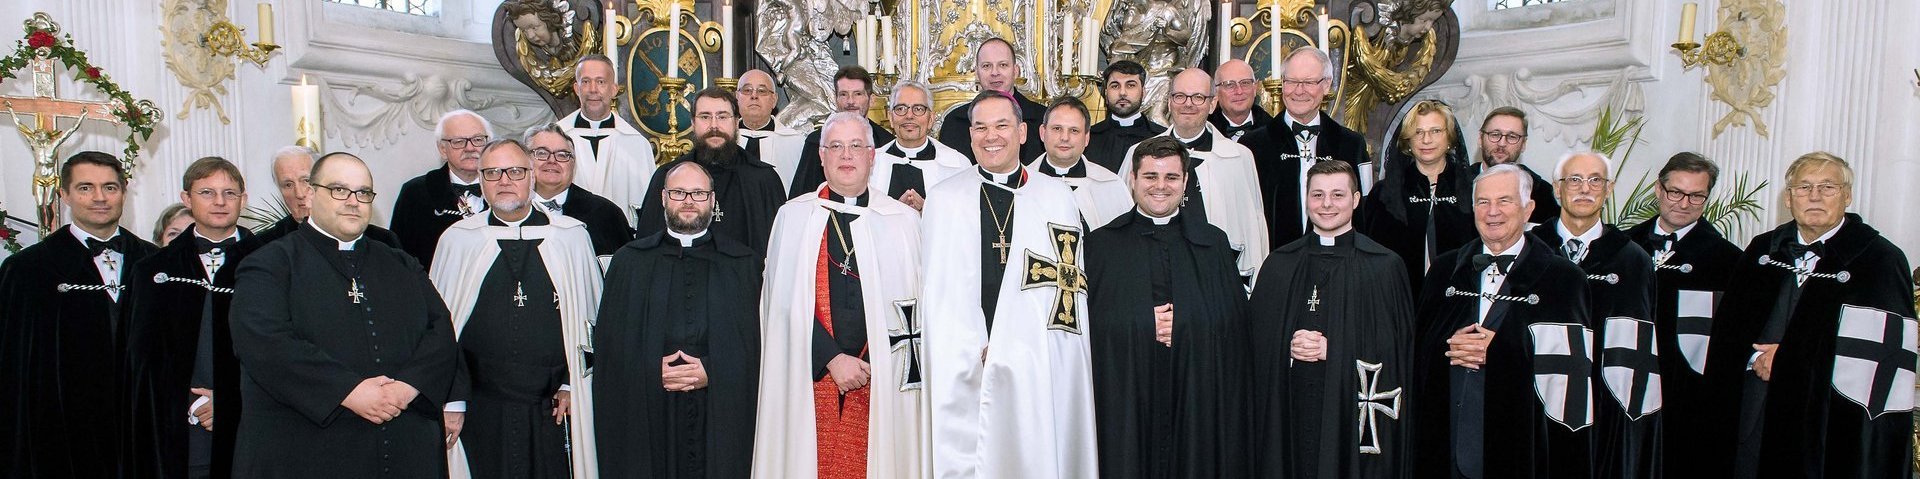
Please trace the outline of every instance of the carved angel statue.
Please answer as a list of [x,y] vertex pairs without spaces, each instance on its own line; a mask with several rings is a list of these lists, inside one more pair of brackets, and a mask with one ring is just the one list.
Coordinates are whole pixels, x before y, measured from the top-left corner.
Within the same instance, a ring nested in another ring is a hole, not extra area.
[[1207,27],[1212,14],[1205,3],[1169,0],[1116,0],[1102,28],[1101,39],[1106,49],[1106,59],[1110,61],[1132,60],[1144,66],[1149,79],[1143,101],[1151,118],[1164,118],[1164,100],[1172,72],[1185,68],[1195,67],[1208,49]]
[[[1424,86],[1443,48],[1441,40],[1436,33],[1435,25],[1449,10],[1448,4],[1440,0],[1361,1],[1354,4],[1354,12],[1364,30],[1371,30],[1370,34],[1352,43],[1353,53],[1345,56],[1353,59],[1354,63],[1346,68],[1355,75],[1342,88],[1342,124],[1360,131],[1376,133],[1369,125],[1373,120],[1387,120],[1391,112],[1375,112],[1376,106],[1400,103]],[[1451,56],[1451,46],[1445,54]]]
[[575,41],[574,28],[576,14],[567,0],[510,0],[506,5],[508,19],[519,32],[521,38],[530,46],[530,50],[538,59],[545,61],[562,58],[570,54]]
[[760,33],[755,49],[769,63],[775,77],[784,84],[789,102],[776,119],[780,124],[797,126],[811,124],[834,112],[832,78],[838,67],[828,42],[834,34],[848,34],[862,14],[860,0],[772,0],[762,4],[757,26]]

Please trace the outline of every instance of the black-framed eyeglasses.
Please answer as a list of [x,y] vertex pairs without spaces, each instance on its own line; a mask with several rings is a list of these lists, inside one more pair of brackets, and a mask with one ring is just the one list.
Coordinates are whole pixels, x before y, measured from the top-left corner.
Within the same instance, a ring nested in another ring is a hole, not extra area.
[[1497,143],[1506,144],[1515,144],[1524,140],[1527,136],[1522,133],[1495,131],[1486,131],[1481,131],[1482,136]]
[[1178,93],[1169,95],[1170,102],[1174,104],[1201,104],[1215,97],[1213,95]]
[[535,148],[529,153],[534,160],[545,161],[551,161],[564,163],[574,161],[575,155],[571,150],[550,150],[546,148]]
[[485,168],[480,170],[481,178],[486,181],[499,181],[503,176],[512,180],[518,181],[526,178],[530,168],[524,167],[509,167],[505,168]]
[[690,199],[696,202],[702,202],[707,201],[712,198],[713,192],[710,190],[694,190],[666,189],[665,192],[669,200],[674,201],[686,201]]
[[1708,195],[1704,193],[1689,193],[1669,188],[1663,182],[1660,186],[1664,198],[1668,201],[1678,203],[1684,202],[1684,203],[1697,206],[1705,203],[1708,199]]
[[439,141],[453,148],[463,148],[484,146],[489,140],[488,135],[480,135],[478,136],[463,138],[446,138]]
[[361,203],[372,203],[378,194],[370,189],[354,190],[350,188],[325,185],[310,182],[308,184],[316,188],[327,190],[330,197],[336,200],[345,201],[351,196]]
[[889,110],[895,115],[906,117],[907,116],[924,116],[930,113],[931,108],[925,105],[894,105]]

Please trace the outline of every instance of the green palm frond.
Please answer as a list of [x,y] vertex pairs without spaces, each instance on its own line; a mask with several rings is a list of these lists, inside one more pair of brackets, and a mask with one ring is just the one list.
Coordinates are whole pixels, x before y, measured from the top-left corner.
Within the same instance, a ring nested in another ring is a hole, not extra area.
[[[1758,221],[1762,205],[1757,196],[1769,185],[1767,181],[1755,182],[1743,171],[1735,177],[1730,189],[1722,189],[1720,194],[1710,198],[1705,206],[1702,218],[1712,224],[1730,238],[1746,238],[1740,227],[1743,219]],[[1610,106],[1601,111],[1590,144],[1595,151],[1606,154],[1615,160],[1617,172],[1624,171],[1635,146],[1641,142],[1640,135],[1645,126],[1645,117],[1621,117],[1616,115]],[[1603,210],[1603,222],[1623,227],[1629,227],[1655,218],[1658,214],[1656,178],[1650,173],[1643,173],[1626,196],[1610,195]]]
[[250,229],[256,231],[276,223],[290,215],[289,210],[281,199],[277,198],[265,206],[248,206],[241,216],[241,220],[252,223]]

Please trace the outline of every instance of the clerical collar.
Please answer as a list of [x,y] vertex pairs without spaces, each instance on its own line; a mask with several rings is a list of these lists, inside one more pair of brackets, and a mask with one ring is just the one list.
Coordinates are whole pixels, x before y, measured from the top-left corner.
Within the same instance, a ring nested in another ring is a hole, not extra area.
[[1039,162],[1039,169],[1050,176],[1069,178],[1082,178],[1086,176],[1085,159],[1084,155],[1075,159],[1073,164],[1067,167],[1063,168],[1056,165],[1050,160],[1050,156],[1043,154]]
[[99,242],[107,242],[120,235],[117,227],[114,233],[107,238],[100,238],[86,231],[75,224],[68,224],[69,232],[84,245],[89,238]]
[[749,125],[743,117],[740,123],[741,127],[746,130],[759,131],[770,131],[774,130],[774,121],[770,116],[765,123],[757,127]]
[[489,209],[494,212],[488,215],[488,226],[518,227],[525,226],[544,226],[550,224],[545,215],[536,208],[532,208],[529,204],[527,216],[515,221],[508,221],[503,219],[498,216],[498,209]]
[[1817,238],[1812,241],[1806,241],[1798,232],[1797,227],[1794,237],[1804,245],[1809,245],[1815,243],[1820,243],[1831,239],[1844,226],[1845,218],[1843,215],[1840,222]]
[[1185,138],[1180,136],[1172,129],[1167,130],[1169,136],[1173,137],[1194,152],[1206,152],[1211,151],[1212,141],[1212,135],[1208,128],[1203,126],[1199,134],[1192,138]]
[[1656,235],[1662,235],[1671,236],[1674,241],[1678,241],[1691,231],[1695,226],[1699,224],[1701,220],[1697,220],[1673,232],[1667,232],[1663,226],[1656,220],[1654,226],[1654,231]]
[[1006,173],[996,173],[989,171],[982,166],[976,168],[982,177],[992,183],[1014,189],[1020,188],[1026,181],[1026,173],[1024,169],[1016,167],[1014,171]]
[[924,158],[920,157],[922,152],[929,152],[932,142],[929,138],[918,147],[907,147],[900,144],[896,141],[892,143],[893,149],[892,153],[899,157],[906,159],[932,159],[932,155],[928,155]]
[[684,234],[668,229],[667,233],[672,237],[679,240],[681,247],[685,248],[694,246],[696,240],[706,235],[709,231],[705,230],[691,234]]
[[576,128],[611,128],[615,127],[614,120],[615,115],[610,111],[606,118],[599,120],[591,120],[586,117],[583,109],[577,116],[574,126]]
[[1121,127],[1132,127],[1136,122],[1142,118],[1142,114],[1137,111],[1133,115],[1127,116],[1111,116],[1108,118]]
[[1353,235],[1355,230],[1349,226],[1345,231],[1333,236],[1329,236],[1321,235],[1316,232],[1315,234],[1318,239],[1319,246],[1335,246]]
[[337,242],[339,251],[351,251],[355,249],[354,246],[358,239],[357,237],[354,241],[344,241],[329,233],[323,228],[313,225],[315,230],[324,236]]
[[1571,232],[1564,219],[1556,222],[1556,228],[1559,235],[1563,241],[1577,239],[1583,242],[1581,244],[1591,245],[1602,236],[1604,228],[1602,224],[1596,223],[1584,233],[1576,235]]
[[538,192],[533,192],[532,195],[535,201],[542,203],[551,201],[565,206],[571,188],[567,189],[563,189],[552,198],[548,198],[542,197]]
[[1512,245],[1503,251],[1497,253],[1490,251],[1490,245],[1483,242],[1482,249],[1483,253],[1495,256],[1511,256],[1518,258],[1527,242],[1526,238],[1523,236]]
[[820,197],[828,201],[859,207],[867,207],[869,198],[870,189],[850,199],[843,196],[835,192],[829,187],[823,186]]
[[1296,125],[1309,126],[1320,126],[1320,119],[1318,115],[1313,115],[1309,121],[1305,123],[1297,122],[1290,114],[1286,116],[1288,127],[1291,128]]
[[1156,217],[1136,207],[1136,211],[1142,216],[1152,221],[1153,224],[1162,226],[1170,224],[1179,214],[1179,209],[1177,208],[1170,214],[1164,217]]
[[481,182],[479,176],[477,172],[473,180],[464,180],[459,177],[451,167],[449,167],[448,171],[450,182],[454,185],[463,186],[467,186],[471,185],[476,186]]

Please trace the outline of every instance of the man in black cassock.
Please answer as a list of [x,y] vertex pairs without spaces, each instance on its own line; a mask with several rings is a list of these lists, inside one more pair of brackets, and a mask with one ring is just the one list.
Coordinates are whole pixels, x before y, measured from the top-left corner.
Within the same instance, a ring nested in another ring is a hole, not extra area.
[[[1341,160],[1353,167],[1363,186],[1371,187],[1373,179],[1372,164],[1364,136],[1341,125],[1321,110],[1322,101],[1332,83],[1330,59],[1324,51],[1311,47],[1294,49],[1288,56],[1283,72],[1282,103],[1286,111],[1283,119],[1251,131],[1240,141],[1254,153],[1256,167],[1266,204],[1270,244],[1284,245],[1306,235],[1310,226],[1304,205],[1308,171],[1318,161]],[[1365,194],[1364,188],[1355,194]]]
[[1133,60],[1120,60],[1109,64],[1102,74],[1102,94],[1108,117],[1089,128],[1089,142],[1085,154],[1087,159],[1112,171],[1117,171],[1124,158],[1125,152],[1138,142],[1160,134],[1167,128],[1147,118],[1141,111],[1145,90],[1145,68]]
[[[1036,158],[1045,151],[1039,136],[1039,128],[1044,122],[1047,109],[1045,105],[1027,98],[1016,90],[1015,80],[1020,74],[1012,46],[1007,40],[991,36],[971,48],[976,54],[974,58],[973,75],[982,92],[993,91],[1015,99],[1020,113],[1020,119],[1026,126],[1026,138],[1020,147],[1018,159]],[[956,151],[972,156],[972,140],[970,131],[972,102],[953,107],[943,118],[938,136],[939,141]],[[1116,154],[1124,152],[1127,145],[1122,145]],[[1117,170],[1117,164],[1108,168]]]
[[1474,222],[1480,238],[1436,258],[1422,290],[1415,329],[1413,386],[1407,391],[1417,425],[1413,428],[1414,470],[1431,477],[1478,478],[1592,478],[1593,379],[1595,346],[1585,275],[1552,247],[1524,232],[1530,209],[1530,177],[1513,165],[1500,165],[1483,172],[1473,183]]
[[372,176],[360,158],[337,152],[317,159],[311,181],[316,185],[310,220],[292,235],[251,252],[240,265],[231,311],[234,352],[240,363],[243,408],[234,457],[234,477],[445,477],[447,468],[440,412],[451,388],[457,355],[448,312],[420,266],[407,254],[363,237],[374,197]]
[[135,280],[129,266],[155,251],[156,247],[118,226],[124,201],[125,171],[117,157],[89,150],[72,156],[61,167],[59,197],[72,214],[72,222],[0,263],[0,476],[28,478],[81,478],[112,477],[118,463],[116,449],[125,404],[117,389],[122,358],[127,284]]
[[1368,193],[1359,216],[1361,232],[1395,252],[1404,262],[1412,291],[1424,291],[1422,284],[1429,270],[1442,268],[1436,257],[1460,247],[1475,237],[1471,201],[1473,173],[1467,171],[1466,151],[1450,107],[1438,101],[1428,100],[1414,104],[1403,118],[1385,164],[1385,177]]
[[1247,306],[1234,252],[1220,228],[1184,217],[1179,212],[1188,179],[1186,150],[1176,139],[1151,138],[1134,149],[1131,189],[1136,207],[1087,237],[1088,318],[1103,318],[1100,327],[1090,329],[1099,470],[1104,478],[1247,477],[1245,419]]
[[390,224],[394,233],[401,239],[404,251],[421,262],[430,262],[440,234],[455,222],[483,211],[487,207],[479,192],[478,165],[479,150],[493,137],[491,127],[484,118],[469,110],[456,110],[442,115],[436,127],[436,148],[444,165],[403,183],[394,205]]
[[1597,478],[1657,478],[1663,476],[1662,432],[1664,419],[1658,326],[1653,322],[1654,270],[1650,256],[1615,226],[1600,223],[1603,207],[1611,192],[1612,160],[1594,152],[1577,152],[1564,155],[1555,168],[1555,190],[1562,206],[1560,217],[1529,231],[1582,269],[1590,291],[1596,357],[1594,383],[1596,388],[1593,462]]
[[[694,98],[693,149],[675,161],[697,161],[710,176],[714,196],[711,228],[713,233],[749,247],[760,257],[765,257],[768,248],[767,244],[778,208],[788,198],[773,167],[746,153],[737,143],[737,101],[732,94],[716,87],[702,90]],[[643,238],[667,232],[669,210],[663,206],[662,195],[665,171],[655,169],[642,203],[637,222],[636,237]]]
[[1905,255],[1857,214],[1844,213],[1852,199],[1853,172],[1844,160],[1826,152],[1814,152],[1794,160],[1785,174],[1786,202],[1794,220],[1754,238],[1736,264],[1721,308],[1715,313],[1707,366],[1708,381],[1720,416],[1702,454],[1723,459],[1717,467],[1737,477],[1905,478],[1912,476],[1911,440],[1917,329],[1908,262]]
[[1282,246],[1266,259],[1250,299],[1255,316],[1250,342],[1269,346],[1254,348],[1250,439],[1256,477],[1381,479],[1411,477],[1412,452],[1406,403],[1416,400],[1405,392],[1411,378],[1414,303],[1399,259],[1390,251],[1352,228],[1353,215],[1361,199],[1356,169],[1340,159],[1316,162],[1308,171],[1307,204],[1315,234]]
[[710,229],[716,193],[702,163],[682,160],[661,167],[663,189],[656,200],[671,207],[665,230],[642,237],[617,251],[609,269],[596,329],[594,403],[605,404],[596,418],[599,470],[602,477],[740,478],[749,474],[753,444],[760,348],[758,311],[762,269],[760,255],[739,241]]
[[[249,243],[264,243],[276,240],[297,231],[310,215],[308,200],[315,190],[310,183],[310,175],[313,159],[313,151],[301,146],[286,146],[275,152],[272,163],[274,181],[280,195],[282,205],[286,210],[286,216],[244,238]],[[402,249],[399,237],[389,230],[370,223],[363,235],[369,239],[386,244],[395,249]],[[236,412],[238,404],[228,403]],[[237,415],[227,417],[231,420],[237,419]],[[257,249],[256,244],[248,249]]]
[[577,162],[571,139],[557,126],[546,124],[534,128],[524,140],[534,162],[533,204],[539,205],[547,214],[568,216],[584,223],[589,234],[596,255],[609,255],[633,238],[633,230],[628,224],[624,210],[605,198],[588,191],[574,183]]
[[[863,67],[856,65],[840,67],[833,77],[836,108],[840,112],[853,112],[865,117],[871,106],[874,92],[872,75]],[[821,164],[820,148],[824,131],[824,127],[813,130],[804,140],[790,185],[786,185],[788,197],[816,194],[827,178]],[[883,145],[895,140],[895,135],[876,122],[867,119],[876,145]]]
[[[1500,164],[1514,164],[1531,176],[1536,184],[1545,185],[1546,181],[1521,161],[1527,139],[1528,126],[1524,111],[1508,106],[1503,106],[1494,109],[1486,116],[1478,133],[1478,147],[1476,159],[1469,170],[1473,174],[1477,174],[1481,169]],[[1531,199],[1537,206],[1528,221],[1536,225],[1549,225],[1560,216],[1560,205],[1553,190],[1547,188],[1536,188]]]
[[[207,157],[190,164],[183,177],[182,203],[188,206],[194,222],[182,236],[191,240],[175,241],[135,265],[128,291],[131,295],[123,386],[128,394],[130,414],[122,443],[125,464],[123,478],[229,478],[235,428],[240,414],[238,386],[239,367],[233,356],[228,317],[237,265],[256,242],[241,242],[253,233],[236,225],[247,198],[241,170],[223,158]],[[219,428],[214,427],[216,392],[218,396]]]
[[1719,173],[1719,167],[1696,153],[1686,152],[1675,154],[1660,171],[1655,198],[1659,215],[1625,231],[1631,240],[1649,252],[1656,272],[1654,322],[1658,338],[1663,418],[1661,439],[1666,477],[1704,477],[1725,473],[1722,465],[1697,452],[1717,426],[1711,419],[1715,410],[1704,374],[1713,314],[1727,287],[1742,250],[1724,237],[1711,222],[1702,219],[1706,203]]

